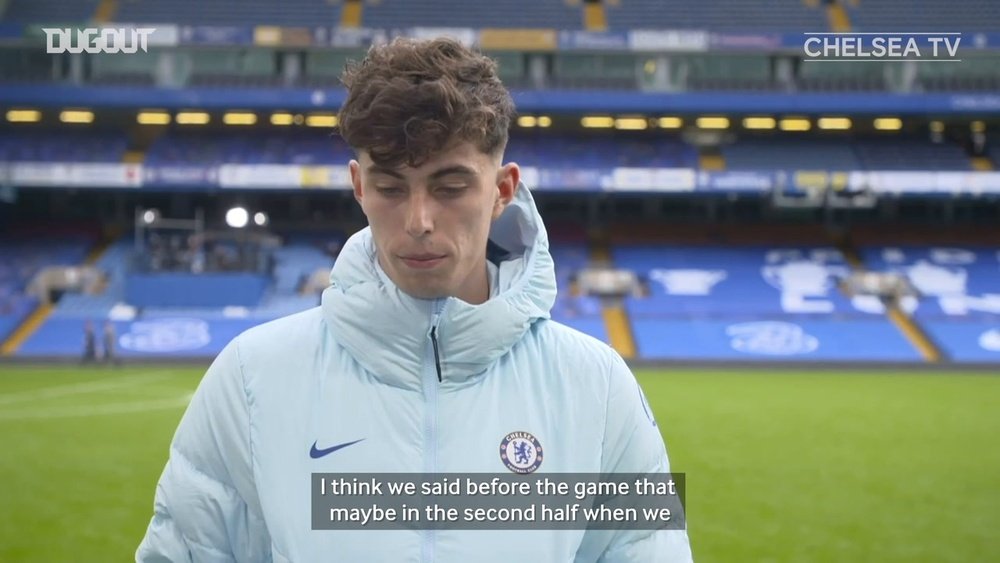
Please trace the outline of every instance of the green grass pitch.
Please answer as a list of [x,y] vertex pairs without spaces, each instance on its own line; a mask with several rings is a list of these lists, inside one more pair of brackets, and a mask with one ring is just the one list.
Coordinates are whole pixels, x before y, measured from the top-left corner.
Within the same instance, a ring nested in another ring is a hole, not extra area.
[[[783,372],[733,370],[641,370],[637,372],[669,446],[673,470],[687,473],[689,531],[696,562],[1000,562],[1000,377],[960,373],[912,374],[893,372]],[[204,370],[200,368],[126,366],[115,370],[0,366],[0,562],[130,561],[151,515],[154,486],[166,459],[167,446],[185,404]]]

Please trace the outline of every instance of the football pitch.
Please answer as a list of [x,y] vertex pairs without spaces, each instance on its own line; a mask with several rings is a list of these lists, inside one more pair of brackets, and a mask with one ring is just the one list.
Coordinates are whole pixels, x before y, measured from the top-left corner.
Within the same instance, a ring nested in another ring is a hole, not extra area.
[[[739,371],[735,370],[636,370],[669,447],[673,471],[686,472],[689,532],[696,562],[827,562],[1000,561],[1000,377],[969,373]],[[168,442],[204,368],[125,366],[117,369],[17,367],[0,365],[0,562],[130,561],[151,517],[153,489],[166,460]]]

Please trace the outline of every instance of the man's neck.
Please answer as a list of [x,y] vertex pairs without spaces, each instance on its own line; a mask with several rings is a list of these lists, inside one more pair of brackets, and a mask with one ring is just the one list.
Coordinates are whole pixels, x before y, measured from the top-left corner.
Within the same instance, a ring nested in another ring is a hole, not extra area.
[[474,269],[474,272],[459,291],[456,297],[472,305],[479,305],[486,302],[489,299],[490,291],[488,271],[484,260],[483,267]]

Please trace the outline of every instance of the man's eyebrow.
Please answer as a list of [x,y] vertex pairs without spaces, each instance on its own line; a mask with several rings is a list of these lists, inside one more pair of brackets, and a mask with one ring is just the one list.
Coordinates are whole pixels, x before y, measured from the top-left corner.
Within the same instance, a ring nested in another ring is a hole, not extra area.
[[370,165],[367,170],[369,174],[382,174],[390,176],[399,179],[404,179],[404,176],[398,172],[392,169],[376,165]]
[[455,174],[473,176],[477,174],[475,170],[463,165],[454,165],[436,171],[430,175],[430,179],[437,179],[446,176]]
[[[457,174],[461,175],[474,176],[478,174],[475,170],[465,165],[453,165],[438,170],[429,175],[429,179],[438,179],[445,176]],[[367,168],[368,174],[384,174],[399,179],[405,179],[403,175],[397,171],[393,169],[373,164]]]

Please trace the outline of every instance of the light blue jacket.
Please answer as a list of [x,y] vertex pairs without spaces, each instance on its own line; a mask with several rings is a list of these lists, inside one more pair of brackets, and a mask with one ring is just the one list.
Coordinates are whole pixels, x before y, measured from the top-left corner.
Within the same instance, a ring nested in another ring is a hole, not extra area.
[[[493,298],[478,307],[454,298],[419,300],[400,292],[378,266],[369,229],[350,237],[335,265],[320,307],[252,328],[232,341],[210,366],[179,425],[155,494],[154,515],[135,557],[139,562],[182,562],[508,563],[512,561],[657,563],[692,560],[686,531],[421,531],[312,531],[309,476],[315,472],[508,473],[499,453],[500,442],[512,431],[530,432],[545,451],[535,475],[562,472],[669,472],[665,447],[634,378],[623,360],[606,344],[548,319],[557,289],[546,233],[529,192],[522,185],[516,198],[491,229],[491,240],[511,253],[494,273]],[[314,460],[310,450],[358,440],[349,447]]]

